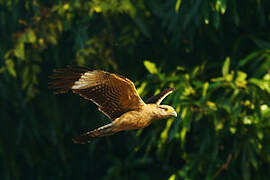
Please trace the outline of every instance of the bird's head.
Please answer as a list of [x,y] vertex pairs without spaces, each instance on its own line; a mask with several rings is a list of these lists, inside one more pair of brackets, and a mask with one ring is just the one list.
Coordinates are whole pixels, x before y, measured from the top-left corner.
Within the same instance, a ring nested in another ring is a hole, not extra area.
[[172,117],[172,116],[177,117],[177,114],[174,108],[168,105],[158,105],[159,113],[163,118],[167,118]]

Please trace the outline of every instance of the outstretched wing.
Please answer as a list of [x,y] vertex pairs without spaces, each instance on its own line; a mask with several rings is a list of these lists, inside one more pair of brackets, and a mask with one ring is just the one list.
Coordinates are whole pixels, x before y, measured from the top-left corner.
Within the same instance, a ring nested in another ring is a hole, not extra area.
[[49,77],[54,80],[50,83],[49,87],[55,89],[55,93],[65,93],[71,90],[76,93],[85,98],[90,100],[96,104],[99,108],[99,110],[109,117],[112,121],[113,120],[119,117],[124,113],[128,111],[137,109],[145,105],[144,103],[138,94],[134,85],[130,80],[122,76],[100,70],[96,70],[92,71],[87,68],[72,68],[58,69],[54,70],[55,73]]
[[176,89],[174,88],[170,88],[168,89],[167,89],[156,95],[149,98],[146,102],[148,104],[157,104],[159,105],[165,97],[166,97],[170,94]]

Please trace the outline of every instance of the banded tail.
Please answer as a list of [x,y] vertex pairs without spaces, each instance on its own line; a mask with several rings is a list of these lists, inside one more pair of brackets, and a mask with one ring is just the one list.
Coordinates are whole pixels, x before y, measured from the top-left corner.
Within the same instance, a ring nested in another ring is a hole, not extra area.
[[85,144],[90,142],[98,138],[103,136],[107,136],[111,135],[115,133],[113,130],[112,125],[112,123],[111,123],[109,124],[108,124],[104,126],[100,127],[96,129],[81,135],[72,139],[73,142],[79,144]]

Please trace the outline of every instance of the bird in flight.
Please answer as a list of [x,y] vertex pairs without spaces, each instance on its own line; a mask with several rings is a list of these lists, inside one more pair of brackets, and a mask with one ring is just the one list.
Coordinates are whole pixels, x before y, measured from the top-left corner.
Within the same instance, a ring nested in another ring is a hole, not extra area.
[[145,103],[140,97],[132,81],[120,75],[99,70],[90,70],[89,68],[81,67],[66,67],[68,68],[56,69],[54,70],[54,74],[49,77],[53,80],[50,83],[49,87],[53,89],[56,94],[66,93],[70,90],[74,93],[78,94],[86,99],[90,100],[96,104],[99,110],[107,116],[111,121],[111,123],[98,128],[81,135],[72,139],[74,143],[78,143],[83,144],[88,143],[99,137],[112,135],[120,131],[131,130],[145,128],[154,121],[168,118],[174,116],[176,118],[177,114],[173,107],[166,105],[160,105],[161,101],[167,96],[175,90],[175,88],[170,88],[161,92],[161,93],[150,98]]

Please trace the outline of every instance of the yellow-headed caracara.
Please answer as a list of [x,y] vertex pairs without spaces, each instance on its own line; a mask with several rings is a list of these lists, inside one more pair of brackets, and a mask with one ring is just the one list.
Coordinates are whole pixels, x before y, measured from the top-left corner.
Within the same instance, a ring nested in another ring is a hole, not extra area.
[[123,76],[99,70],[93,70],[83,67],[69,67],[67,68],[54,70],[54,74],[49,77],[53,79],[49,87],[55,89],[55,93],[65,93],[70,90],[95,103],[100,111],[110,118],[111,123],[81,135],[77,137],[73,138],[73,142],[82,144],[87,143],[99,137],[111,135],[120,131],[130,130],[144,128],[156,120],[164,119],[173,116],[177,117],[177,114],[173,107],[166,105],[160,105],[161,101],[176,88],[171,88],[164,91],[157,95],[152,97],[145,102],[141,98],[137,92],[133,82]]

